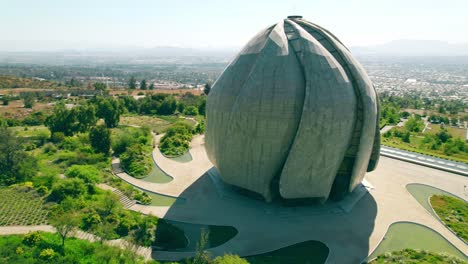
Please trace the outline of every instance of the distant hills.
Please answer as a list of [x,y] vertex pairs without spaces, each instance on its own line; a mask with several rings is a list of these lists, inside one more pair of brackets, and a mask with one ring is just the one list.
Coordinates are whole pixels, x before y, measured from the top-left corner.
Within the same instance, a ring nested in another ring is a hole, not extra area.
[[380,55],[384,56],[388,55],[407,56],[468,56],[468,43],[458,44],[451,44],[447,42],[434,40],[397,40],[379,45],[362,47],[356,46],[349,49],[354,53],[360,55]]
[[[225,64],[229,62],[237,52],[241,51],[241,47],[223,48],[188,48],[180,47],[162,46],[153,48],[131,47],[88,49],[72,50],[40,51],[0,51],[0,64],[18,64],[65,65],[86,65],[109,64],[208,64],[212,63]],[[465,62],[468,57],[468,43],[462,44],[451,44],[443,41],[431,40],[396,40],[384,44],[371,46],[351,46],[350,50],[359,57],[372,57],[384,59],[396,57],[405,59],[405,57],[422,58],[445,57],[450,60],[459,60],[461,57]]]
[[12,76],[0,76],[0,89],[11,88],[13,89],[18,88],[28,88],[45,89],[56,88],[58,87],[58,83],[52,82],[47,80],[43,80],[36,78],[23,78]]

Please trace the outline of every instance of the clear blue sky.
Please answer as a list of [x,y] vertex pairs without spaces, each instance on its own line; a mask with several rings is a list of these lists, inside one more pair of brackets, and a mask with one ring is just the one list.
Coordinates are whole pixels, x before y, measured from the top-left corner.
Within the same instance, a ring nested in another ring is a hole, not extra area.
[[260,30],[292,14],[300,14],[305,18],[330,30],[349,46],[380,44],[391,40],[406,39],[442,40],[453,43],[468,43],[468,0],[363,0],[359,1],[355,0],[233,0],[229,1],[217,0],[42,0],[0,0],[0,50],[32,50],[98,48],[116,48],[128,46],[146,47],[161,46],[230,48],[241,46]]

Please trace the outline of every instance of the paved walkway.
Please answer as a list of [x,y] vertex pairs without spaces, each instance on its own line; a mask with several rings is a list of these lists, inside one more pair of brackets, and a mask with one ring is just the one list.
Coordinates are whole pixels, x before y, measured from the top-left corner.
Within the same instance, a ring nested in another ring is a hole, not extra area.
[[[190,148],[190,152],[192,159],[190,162],[184,163],[179,162],[166,157],[160,152],[158,147],[155,147],[152,154],[154,160],[161,170],[170,175],[178,175],[173,180],[167,183],[153,183],[135,178],[122,171],[119,166],[119,159],[113,159],[112,166],[115,174],[122,179],[129,183],[140,187],[140,188],[175,197],[184,196],[182,193],[196,180],[213,166],[207,157],[204,148],[204,137],[200,135],[196,135],[192,140]],[[156,145],[158,144],[162,135],[154,135]]]
[[[238,235],[226,243],[209,251],[215,256],[230,252],[244,256],[264,253],[307,240],[317,240],[326,244],[331,249],[327,263],[358,263],[368,256],[378,245],[392,223],[400,221],[407,221],[419,223],[436,230],[461,251],[468,255],[468,247],[420,205],[404,187],[410,183],[421,183],[434,186],[464,198],[463,186],[468,184],[468,178],[454,174],[417,165],[381,156],[380,164],[375,171],[367,174],[366,178],[374,187],[369,194],[364,196],[349,213],[337,212],[326,208],[333,208],[332,204],[317,208],[309,206],[299,207],[286,207],[254,200],[240,195],[223,195],[220,189],[205,172],[212,167],[205,154],[202,136],[196,136],[190,150],[193,160],[186,163],[179,163],[164,157],[156,147],[153,153],[156,162],[160,168],[173,177],[173,181],[166,184],[155,184],[135,179],[121,172],[118,176],[141,188],[167,195],[185,197],[187,202],[167,207],[141,206],[135,205],[132,209],[173,220],[201,224],[229,225],[238,228]],[[194,252],[157,252],[152,253],[157,258],[163,260],[176,260],[191,256]]]

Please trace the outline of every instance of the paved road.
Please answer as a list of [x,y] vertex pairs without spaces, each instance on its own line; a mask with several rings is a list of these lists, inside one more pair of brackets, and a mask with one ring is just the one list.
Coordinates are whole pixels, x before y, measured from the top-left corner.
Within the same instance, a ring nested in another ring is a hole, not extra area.
[[448,160],[434,157],[417,153],[389,147],[385,146],[381,146],[381,155],[406,161],[418,164],[459,174],[466,176],[468,176],[468,164]]

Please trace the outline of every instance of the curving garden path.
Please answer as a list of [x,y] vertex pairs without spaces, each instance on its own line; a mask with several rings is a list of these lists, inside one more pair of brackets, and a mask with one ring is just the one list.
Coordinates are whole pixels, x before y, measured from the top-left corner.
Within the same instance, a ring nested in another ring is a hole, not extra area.
[[[377,247],[392,223],[400,221],[408,221],[422,224],[438,232],[463,253],[468,255],[468,246],[451,232],[420,205],[406,189],[406,185],[412,183],[420,183],[434,186],[466,199],[463,186],[468,184],[468,178],[454,174],[385,157],[381,157],[379,165],[375,171],[367,174],[366,179],[374,186],[354,207],[349,213],[335,210],[336,206],[330,204],[320,207],[287,207],[264,203],[234,194],[224,195],[224,190],[205,172],[212,167],[206,155],[203,136],[196,136],[191,145],[192,162],[180,163],[164,157],[156,147],[153,152],[153,158],[160,168],[175,179],[167,184],[151,183],[136,179],[118,170],[118,160],[113,161],[117,176],[134,185],[150,191],[166,195],[185,198],[186,202],[167,207],[133,205],[131,209],[173,220],[200,224],[231,225],[238,229],[238,235],[226,243],[209,251],[215,256],[230,252],[245,256],[264,253],[296,243],[308,240],[317,240],[326,244],[331,249],[327,263],[360,263]],[[154,252],[153,256],[162,260],[176,260],[191,256],[194,252]],[[160,136],[155,136],[157,143]]]

